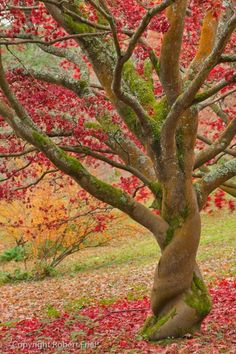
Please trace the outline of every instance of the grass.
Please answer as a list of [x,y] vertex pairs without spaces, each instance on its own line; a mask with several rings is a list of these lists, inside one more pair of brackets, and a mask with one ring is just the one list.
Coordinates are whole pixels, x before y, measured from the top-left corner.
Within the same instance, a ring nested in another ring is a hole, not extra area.
[[[146,233],[148,235],[138,234],[127,239],[118,240],[118,241],[106,247],[85,250],[78,255],[79,261],[67,259],[66,269],[71,269],[75,272],[82,272],[105,268],[115,268],[131,264],[140,267],[156,261],[161,254],[154,238]],[[222,214],[218,213],[213,215],[203,214],[202,219],[202,234],[198,254],[198,258],[201,263],[205,263],[210,259],[218,259],[218,258],[232,261],[232,266],[234,265],[233,258],[233,253],[235,246],[235,241],[236,219],[233,215],[227,212],[223,212]],[[219,271],[223,272],[224,270],[219,263]],[[235,274],[235,269],[230,272]]]
[[[108,270],[122,269],[122,267],[128,267],[131,265],[140,269],[143,266],[157,263],[160,256],[160,251],[154,238],[144,229],[136,229],[132,234],[129,230],[129,236],[115,239],[107,246],[84,249],[72,256],[67,258],[57,269],[57,277],[69,275],[74,276],[79,273],[88,272],[101,269],[105,272]],[[198,255],[198,259],[203,268],[210,271],[213,278],[215,273],[221,275],[229,274],[234,276],[235,272],[234,259],[236,220],[229,212],[218,212],[211,215],[203,214],[202,219],[202,235]],[[20,266],[18,261],[17,266]]]

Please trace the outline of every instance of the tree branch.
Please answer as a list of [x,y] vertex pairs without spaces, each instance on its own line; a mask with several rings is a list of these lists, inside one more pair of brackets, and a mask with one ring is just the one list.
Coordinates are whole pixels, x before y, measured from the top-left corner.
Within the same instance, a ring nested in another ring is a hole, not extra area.
[[139,178],[146,186],[150,186],[151,185],[151,181],[146,178],[143,174],[133,167],[129,165],[124,165],[118,162],[114,161],[109,158],[94,151],[89,148],[85,147],[71,147],[61,146],[61,148],[65,151],[80,153],[91,156],[112,166],[126,171],[129,172]]
[[16,99],[10,89],[5,77],[1,61],[0,62],[0,85],[5,95],[17,114],[19,113],[18,119],[12,110],[0,101],[0,112],[7,121],[18,134],[24,139],[44,153],[47,158],[59,169],[71,177],[83,188],[94,197],[114,207],[119,209],[127,214],[134,220],[138,222],[155,234],[157,241],[162,249],[166,232],[168,228],[168,224],[160,217],[154,214],[145,206],[137,202],[128,194],[119,189],[100,180],[91,174],[76,158],[69,155],[57,146],[49,137],[44,134],[34,125],[24,109]]
[[201,208],[205,203],[209,194],[217,188],[236,175],[236,158],[233,159],[229,161],[228,161],[222,165],[221,165],[204,176],[197,185],[197,189],[199,192],[200,198],[199,202]]
[[223,100],[227,97],[235,92],[236,92],[236,89],[231,89],[233,90],[228,91],[217,97],[216,98],[209,101],[203,102],[205,103],[199,104],[198,108],[200,112],[201,109],[202,110],[207,107],[212,105],[217,102],[221,100]]
[[231,62],[235,62],[236,60],[236,54],[222,54],[219,60],[219,63]]
[[[224,131],[223,131],[218,139],[206,149],[201,151],[196,157],[195,162],[195,164],[194,169],[198,168],[208,161],[216,156],[221,152],[225,150],[235,136],[236,132],[236,118],[234,118],[228,125]],[[234,155],[234,151],[230,152],[232,151],[229,152]]]
[[42,180],[43,180],[46,175],[60,171],[57,169],[53,169],[46,171],[44,173],[43,172],[39,178],[32,182],[27,185],[19,187],[14,189],[16,191],[26,189],[36,185]]
[[[63,41],[77,38],[94,37],[101,36],[109,34],[109,31],[104,31],[102,32],[96,32],[89,33],[91,32],[80,34],[74,34],[66,36],[61,37],[54,40],[49,41],[45,41],[37,39],[24,39],[12,41],[8,40],[4,41],[0,41],[0,45],[8,45],[6,46],[13,45],[17,45],[29,43],[45,45],[45,46],[49,46],[57,43]],[[9,37],[4,35],[0,35],[0,38],[18,38],[17,36],[13,37]]]
[[222,80],[216,85],[207,90],[197,94],[194,99],[192,103],[194,104],[199,103],[209,98],[217,93],[223,88],[231,84],[236,82],[236,74],[235,74],[229,79],[231,80],[226,80],[224,79]]
[[11,153],[5,153],[7,154],[2,153],[0,154],[0,158],[6,158],[19,157],[29,154],[29,153],[37,151],[35,148],[28,148],[30,149],[21,152]]
[[32,76],[36,79],[46,82],[62,86],[74,92],[75,92],[78,97],[82,97],[89,94],[89,88],[85,80],[75,80],[71,78],[66,74],[62,73],[54,73],[42,70],[31,69],[27,70],[22,70],[19,75],[26,76]]
[[225,47],[235,27],[236,23],[236,14],[231,17],[226,26],[221,36],[216,43],[216,44],[211,53],[204,62],[200,70],[196,76],[191,82],[186,90],[177,98],[175,102],[172,106],[170,111],[162,127],[161,136],[161,143],[163,147],[165,146],[168,141],[168,149],[164,148],[165,149],[163,153],[164,155],[168,155],[170,157],[175,155],[176,151],[175,140],[174,138],[178,122],[181,117],[181,114],[191,105],[194,98],[199,89],[206,79],[208,75],[211,70],[217,63],[221,54]]
[[167,12],[167,16],[170,26],[168,30],[163,37],[163,42],[161,47],[160,64],[160,74],[159,74],[161,82],[170,104],[174,104],[173,103],[181,92],[182,88],[182,80],[180,72],[180,68],[179,59],[181,50],[185,16],[187,4],[187,0],[179,0],[168,8]]
[[0,184],[2,182],[4,182],[12,178],[13,177],[19,172],[25,169],[31,165],[32,161],[27,162],[24,166],[23,166],[17,169],[12,172],[11,172],[9,176],[5,178],[0,180]]

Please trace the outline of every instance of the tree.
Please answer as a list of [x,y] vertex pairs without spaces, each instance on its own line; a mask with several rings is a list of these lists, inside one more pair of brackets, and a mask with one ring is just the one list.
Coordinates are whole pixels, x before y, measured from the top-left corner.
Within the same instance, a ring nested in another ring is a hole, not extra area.
[[[5,75],[2,63],[0,69],[0,84],[3,94],[0,105],[0,113],[18,137],[31,145],[26,147],[19,142],[7,153],[7,145],[2,154],[4,158],[24,156],[33,152],[42,159],[47,166],[51,163],[89,193],[101,201],[119,209],[152,232],[162,251],[155,273],[151,299],[152,317],[148,319],[142,331],[148,339],[157,340],[171,336],[178,337],[197,329],[212,307],[209,296],[196,260],[196,255],[200,237],[200,211],[204,206],[211,192],[219,188],[235,196],[236,189],[232,179],[236,174],[236,152],[233,145],[236,129],[236,124],[229,98],[234,92],[235,75],[232,70],[232,63],[235,59],[232,49],[236,16],[233,10],[233,1],[188,1],[184,0],[142,1],[101,0],[73,1],[45,0],[36,2],[28,0],[2,5],[5,18],[2,24],[5,30],[0,44],[8,46],[33,43],[52,56],[63,58],[68,71],[58,74],[57,70],[35,69],[8,70]],[[120,183],[108,183],[94,175],[88,165],[87,156],[93,161],[102,161],[116,169],[127,171],[132,175],[127,179],[123,177]],[[151,209],[142,203],[139,192],[148,189],[154,199]],[[198,124],[203,122],[202,109],[211,111],[205,122],[205,128],[213,130],[213,134],[198,132]],[[32,77],[44,83],[44,94],[32,84]],[[48,110],[43,114],[42,102]],[[40,101],[42,113],[37,110]],[[210,116],[216,114],[218,119],[214,120]],[[136,187],[130,189],[130,180]],[[205,143],[198,146],[197,139]],[[53,97],[46,99],[49,91]],[[150,42],[150,34],[156,39]]]

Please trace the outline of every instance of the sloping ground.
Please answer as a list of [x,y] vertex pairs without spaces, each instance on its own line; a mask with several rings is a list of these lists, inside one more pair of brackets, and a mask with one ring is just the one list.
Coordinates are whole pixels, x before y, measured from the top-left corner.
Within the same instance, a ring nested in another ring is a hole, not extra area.
[[[158,250],[154,240],[147,235],[139,234],[120,239],[107,246],[93,249],[86,249],[69,259],[59,267],[59,272],[57,277],[35,282],[22,282],[14,284],[7,284],[0,287],[1,300],[0,305],[0,321],[2,322],[0,342],[4,347],[0,350],[0,354],[15,353],[41,353],[40,342],[44,353],[83,353],[81,346],[91,346],[84,351],[94,353],[173,353],[217,353],[232,353],[236,352],[233,329],[236,322],[234,305],[235,297],[235,284],[233,280],[235,261],[235,233],[236,221],[232,214],[225,214],[203,217],[203,235],[198,257],[205,279],[210,287],[214,300],[214,309],[203,325],[203,335],[181,341],[167,343],[168,346],[157,347],[138,340],[136,335],[148,312],[149,305],[146,297],[149,293],[152,285],[154,270],[159,257]],[[47,342],[47,336],[49,342],[55,344],[53,349]],[[26,343],[25,352],[21,343]]]
[[[0,287],[1,300],[0,309],[0,322],[20,320],[35,316],[44,318],[48,307],[53,307],[60,312],[69,309],[74,309],[94,304],[109,304],[125,296],[130,300],[139,299],[149,295],[153,280],[153,275],[159,256],[158,249],[154,239],[147,235],[140,234],[115,241],[108,246],[91,249],[85,249],[64,262],[60,267],[58,277],[50,278],[35,282],[22,282],[14,284],[7,284]],[[220,215],[203,217],[203,235],[199,251],[199,263],[207,283],[217,278],[231,277],[235,275],[235,238],[236,220],[230,213]]]
[[149,303],[147,299],[129,301],[121,300],[109,306],[94,306],[85,308],[73,314],[63,313],[59,318],[49,321],[41,321],[35,317],[27,320],[22,321],[11,327],[2,327],[0,334],[0,340],[2,344],[1,353],[8,354],[13,353],[17,354],[28,353],[65,353],[150,353],[170,354],[179,353],[224,353],[233,354],[236,350],[236,335],[235,331],[236,315],[236,282],[231,279],[218,281],[210,290],[213,302],[213,309],[211,313],[205,320],[202,326],[202,333],[198,333],[193,337],[173,341],[169,340],[158,344],[145,342],[138,335],[138,331],[149,312]]

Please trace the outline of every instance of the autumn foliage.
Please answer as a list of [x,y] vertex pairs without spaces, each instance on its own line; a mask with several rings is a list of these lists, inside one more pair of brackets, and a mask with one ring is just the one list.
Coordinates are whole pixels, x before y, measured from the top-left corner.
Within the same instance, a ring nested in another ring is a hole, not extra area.
[[[182,341],[165,343],[158,345],[145,342],[138,335],[138,331],[149,310],[149,302],[147,298],[141,300],[129,301],[125,299],[117,302],[110,306],[95,306],[82,309],[79,313],[73,314],[63,313],[59,318],[51,320],[47,323],[42,322],[36,318],[33,318],[21,321],[11,328],[3,327],[0,331],[0,339],[2,343],[1,349],[7,354],[14,353],[38,353],[41,347],[47,353],[55,353],[55,347],[64,349],[69,353],[73,353],[82,351],[86,353],[99,353],[106,352],[123,353],[134,350],[137,353],[159,353],[163,354],[168,353],[172,354],[179,353],[197,353],[209,351],[212,353],[220,353],[222,352],[233,353],[235,349],[235,339],[234,324],[236,320],[236,314],[234,305],[236,298],[236,283],[231,279],[218,281],[211,285],[210,292],[214,303],[212,312],[204,321],[202,327],[202,333],[197,333],[193,339],[189,334]],[[24,347],[20,344],[24,342]]]
[[[1,1],[2,26],[0,62],[0,102],[1,172],[0,198],[14,204],[15,200],[27,198],[27,193],[47,177],[62,190],[65,184],[79,190],[83,202],[92,216],[96,208],[87,202],[87,194],[97,199],[105,207],[118,209],[152,233],[161,249],[161,257],[156,268],[151,296],[152,315],[146,322],[141,335],[150,340],[158,340],[169,337],[180,337],[197,330],[211,309],[211,300],[196,259],[201,233],[201,210],[222,209],[225,205],[234,212],[236,164],[235,135],[236,131],[234,51],[236,18],[233,1],[203,0],[124,1],[120,0],[51,1]],[[33,203],[43,213],[38,215],[39,221],[32,221],[32,229],[44,223],[35,235],[35,240],[58,234],[66,235],[62,242],[79,240],[72,229],[61,223],[81,208],[77,190],[66,208],[62,202],[50,197],[43,207]],[[106,227],[106,217],[101,216],[91,230],[97,232]],[[90,231],[84,221],[79,232],[83,235]],[[20,219],[15,223],[19,230],[24,221]],[[42,54],[42,61],[38,60],[37,53]]]

